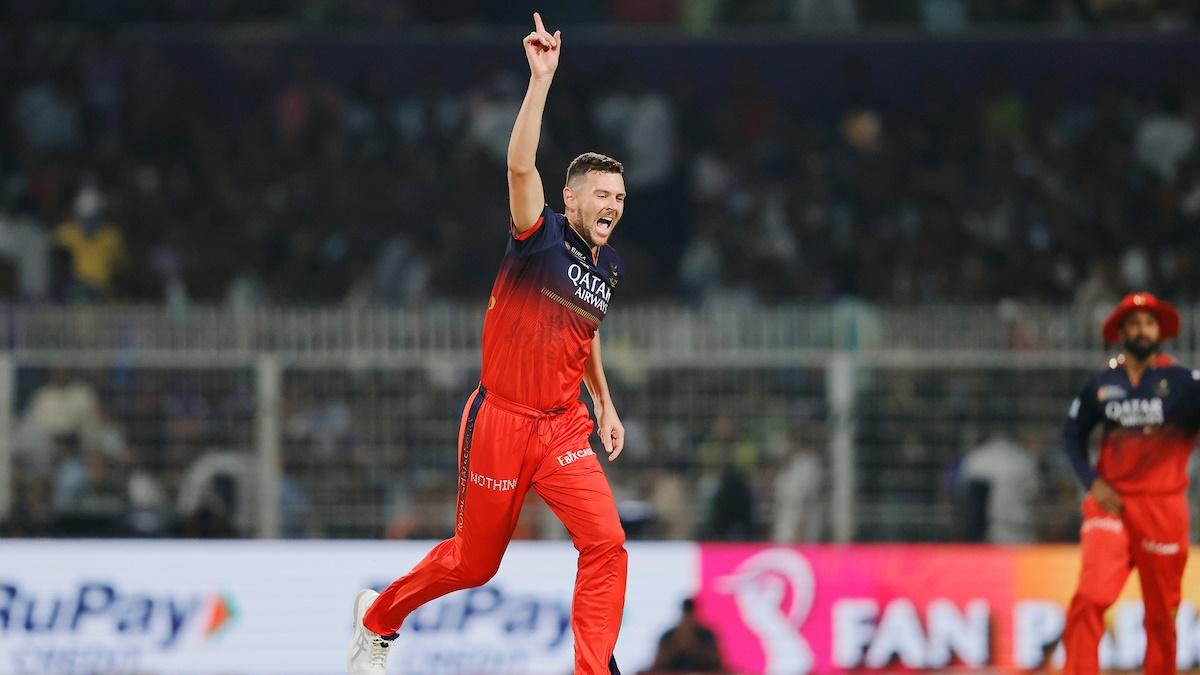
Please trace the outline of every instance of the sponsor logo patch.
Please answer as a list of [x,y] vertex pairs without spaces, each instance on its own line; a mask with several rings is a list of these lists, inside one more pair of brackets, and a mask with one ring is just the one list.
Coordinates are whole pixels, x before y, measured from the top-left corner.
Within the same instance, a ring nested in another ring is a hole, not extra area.
[[582,300],[603,313],[607,312],[612,293],[610,289],[601,277],[576,264],[571,264],[568,269],[568,276],[574,287],[574,297]]
[[1123,524],[1121,520],[1115,518],[1105,517],[1093,517],[1085,520],[1080,531],[1085,532],[1096,530],[1118,533],[1123,531]]
[[558,456],[557,460],[560,466],[566,466],[582,458],[594,456],[594,451],[588,447],[577,451],[569,451]]
[[480,474],[472,471],[470,474],[470,482],[478,486],[495,491],[511,491],[516,489],[518,483],[517,479],[497,479]]
[[587,263],[587,258],[584,253],[579,250],[568,242],[564,242],[564,247],[576,258],[581,262]]
[[1180,544],[1176,543],[1155,542],[1144,538],[1141,543],[1142,550],[1159,555],[1173,555],[1178,554],[1181,549]]
[[1157,397],[1150,399],[1131,399],[1120,401],[1108,401],[1105,406],[1105,414],[1106,418],[1127,428],[1132,427],[1150,427],[1164,424],[1164,408],[1162,399]]

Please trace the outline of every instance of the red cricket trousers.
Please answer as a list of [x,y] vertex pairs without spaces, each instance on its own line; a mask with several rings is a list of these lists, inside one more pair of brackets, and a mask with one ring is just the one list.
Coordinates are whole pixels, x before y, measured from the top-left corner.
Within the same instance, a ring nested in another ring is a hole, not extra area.
[[625,539],[608,482],[588,442],[593,425],[583,404],[577,401],[568,409],[543,412],[500,397],[481,386],[470,396],[464,411],[459,437],[458,502],[454,537],[438,544],[409,573],[393,582],[376,600],[364,617],[365,627],[384,636],[398,630],[405,618],[420,605],[454,591],[481,585],[493,577],[516,526],[528,489],[533,488],[565,525],[579,554],[572,610],[576,674],[608,673],[623,611],[627,568]]
[[1105,630],[1104,613],[1116,600],[1132,568],[1136,566],[1141,582],[1145,610],[1144,623],[1147,640],[1144,670],[1148,675],[1174,674],[1176,670],[1176,638],[1175,615],[1181,600],[1181,584],[1188,552],[1188,506],[1185,492],[1173,494],[1122,495],[1123,512],[1119,517],[1106,513],[1090,495],[1082,505],[1084,521],[1081,530],[1082,567],[1078,587],[1069,607],[1063,639],[1067,655],[1064,673],[1092,675],[1099,672],[1098,647]]

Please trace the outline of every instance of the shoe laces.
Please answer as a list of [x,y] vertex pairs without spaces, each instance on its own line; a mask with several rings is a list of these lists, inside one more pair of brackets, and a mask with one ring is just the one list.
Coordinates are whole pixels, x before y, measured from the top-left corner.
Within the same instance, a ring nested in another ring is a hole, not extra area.
[[381,637],[371,637],[370,660],[371,665],[380,666],[385,666],[391,642]]

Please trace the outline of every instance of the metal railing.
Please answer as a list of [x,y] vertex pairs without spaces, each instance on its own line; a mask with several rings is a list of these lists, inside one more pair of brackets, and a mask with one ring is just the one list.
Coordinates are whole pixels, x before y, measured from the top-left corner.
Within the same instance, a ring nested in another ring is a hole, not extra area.
[[[1035,352],[1103,349],[1098,329],[1109,307],[1060,307],[1003,303],[993,306],[946,306],[880,307],[853,301],[841,301],[826,305],[745,306],[724,304],[694,308],[673,304],[622,307],[604,322],[604,337],[649,352],[790,352],[796,350],[993,350]],[[93,350],[240,354],[273,351],[300,357],[350,351],[390,354],[471,349],[479,346],[483,305],[449,303],[409,309],[374,307],[305,309],[265,308],[250,311],[201,306],[175,312],[152,306],[12,307],[0,310],[0,348],[13,351]],[[1183,352],[1200,348],[1200,323],[1194,320],[1198,307],[1182,307],[1183,323],[1177,346]]]
[[[262,536],[437,536],[452,508],[454,446],[461,404],[478,376],[482,307],[446,305],[419,309],[266,309],[249,313],[201,307],[177,315],[152,307],[11,308],[0,316],[0,511],[21,533],[46,533],[74,493],[62,487],[82,471],[143,476],[159,487],[159,506],[177,519],[187,507],[189,476],[214,458],[242,457],[232,534]],[[1058,425],[1075,390],[1107,355],[1097,335],[1103,312],[1045,307],[935,307],[883,308],[841,302],[830,306],[716,307],[640,306],[616,311],[603,327],[606,365],[619,408],[630,431],[630,447],[622,461],[608,466],[620,503],[646,505],[656,517],[640,531],[646,536],[768,536],[781,508],[774,482],[798,445],[818,452],[823,474],[820,537],[833,540],[952,539],[961,534],[953,474],[964,453],[991,432],[1003,430],[1024,443],[1043,465],[1042,506],[1065,523],[1074,509],[1069,477],[1055,461]],[[95,411],[80,413],[79,433],[103,428],[122,435],[126,449],[106,455],[37,435],[33,401],[56,382],[80,381],[96,395]],[[707,515],[729,470],[739,471],[755,497],[751,521],[740,535],[716,530]],[[1175,351],[1191,358],[1200,343],[1190,307]],[[532,520],[528,528],[538,536],[561,536],[554,528]],[[189,533],[177,523],[148,534]],[[1045,539],[1065,536],[1056,529],[1037,533]]]

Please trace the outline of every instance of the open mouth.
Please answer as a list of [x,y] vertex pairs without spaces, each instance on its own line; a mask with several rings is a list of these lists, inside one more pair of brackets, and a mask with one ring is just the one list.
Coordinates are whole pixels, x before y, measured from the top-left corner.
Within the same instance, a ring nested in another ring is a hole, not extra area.
[[597,230],[603,233],[607,233],[611,230],[613,222],[611,218],[603,217],[597,220]]

